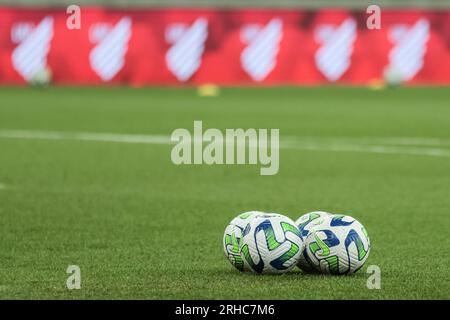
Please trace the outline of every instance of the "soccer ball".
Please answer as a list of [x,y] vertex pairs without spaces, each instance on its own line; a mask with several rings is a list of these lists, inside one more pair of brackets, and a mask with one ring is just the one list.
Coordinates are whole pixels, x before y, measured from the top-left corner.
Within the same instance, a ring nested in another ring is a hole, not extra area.
[[[296,220],[295,223],[298,227],[300,232],[303,239],[306,239],[312,230],[323,225],[325,225],[328,220],[331,219],[331,214],[321,211],[316,211],[314,212],[306,213]],[[297,265],[301,269],[305,272],[309,272],[310,273],[315,272],[315,269],[312,267],[308,257],[306,254],[306,250],[303,250],[301,254]]]
[[306,238],[310,232],[310,230],[316,226],[321,224],[325,222],[326,218],[329,218],[331,214],[326,212],[320,211],[315,211],[313,212],[307,213],[303,215],[295,221],[295,223],[298,227],[300,231],[303,238]]
[[241,244],[241,255],[247,268],[257,273],[268,273],[277,274],[287,272],[293,268],[297,263],[303,248],[303,241],[299,230],[294,222],[289,218],[279,214],[269,213],[271,214],[261,214],[257,215],[248,223],[243,232],[243,236]]
[[36,87],[44,87],[48,86],[51,82],[52,78],[52,72],[50,68],[48,67],[44,67],[33,74],[33,75],[29,80],[29,85]]
[[370,240],[367,231],[360,222],[350,216],[340,215],[333,215],[322,224],[312,229],[310,233],[305,240],[305,254],[310,265],[318,272],[329,274],[351,274],[359,270],[364,264],[368,257],[370,250]]
[[264,213],[257,211],[250,211],[241,214],[232,220],[228,225],[225,230],[223,240],[223,244],[225,255],[234,267],[241,271],[248,271],[245,266],[241,257],[240,252],[240,244],[242,236],[242,232],[246,226],[253,218],[254,216]]
[[386,84],[391,87],[397,87],[403,84],[404,78],[401,71],[399,69],[392,66],[388,66],[384,71],[383,73]]

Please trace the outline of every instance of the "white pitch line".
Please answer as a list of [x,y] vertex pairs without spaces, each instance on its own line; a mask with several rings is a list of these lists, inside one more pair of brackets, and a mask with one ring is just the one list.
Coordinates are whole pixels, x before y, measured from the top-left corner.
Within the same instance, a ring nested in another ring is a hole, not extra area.
[[311,143],[307,144],[297,143],[290,143],[283,145],[284,148],[293,149],[317,151],[326,151],[349,152],[377,153],[382,154],[388,154],[411,155],[441,157],[450,157],[450,149],[428,148],[395,147],[393,146],[367,145],[337,144],[323,144],[319,143],[315,144]]
[[[450,145],[450,142],[442,139],[412,137],[412,138],[348,138],[332,138],[292,137],[283,138],[279,148],[317,151],[332,151],[355,152],[395,154],[426,156],[443,157],[450,157],[450,150],[439,148],[429,148],[429,146],[443,146]],[[170,136],[162,135],[149,135],[127,134],[76,132],[38,131],[16,130],[0,130],[0,138],[23,139],[58,140],[67,140],[122,143],[139,144],[173,144],[170,139]],[[426,147],[408,147],[408,146],[426,145]],[[394,146],[398,144],[402,144],[405,146]]]
[[[31,139],[54,140],[78,140],[103,142],[133,143],[156,144],[171,144],[170,137],[165,135],[150,135],[128,134],[102,133],[76,132],[42,131],[14,130],[0,130],[0,138]],[[281,140],[287,145],[303,143],[316,145],[318,143],[330,145],[339,145],[343,144],[348,145],[364,145],[368,144],[387,145],[393,145],[436,146],[450,146],[450,140],[435,138],[407,137],[408,138],[390,137],[383,138],[373,137],[346,137],[334,138],[322,137],[318,138],[312,137],[298,137],[288,136]]]
[[410,138],[385,138],[375,139],[371,142],[382,144],[405,145],[428,146],[450,146],[450,140],[447,140],[439,138],[423,138],[414,137]]
[[0,133],[0,138],[25,139],[54,140],[75,140],[99,142],[108,142],[144,144],[170,144],[170,137],[161,135],[148,135],[126,134],[103,133],[73,132],[40,131],[10,130],[2,130]]
[[378,137],[341,137],[337,138],[319,137],[321,138],[313,137],[294,137],[285,137],[284,142],[289,143],[297,143],[300,141],[304,143],[315,143],[319,141],[323,143],[333,144],[337,144],[378,145],[394,145],[417,146],[434,146],[441,147],[450,146],[450,139],[434,138],[412,137],[386,137],[382,138]]

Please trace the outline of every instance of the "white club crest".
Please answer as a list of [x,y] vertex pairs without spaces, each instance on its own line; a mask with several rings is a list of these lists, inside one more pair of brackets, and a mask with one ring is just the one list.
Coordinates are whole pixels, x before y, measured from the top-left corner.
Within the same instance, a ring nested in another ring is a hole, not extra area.
[[202,56],[204,52],[205,44],[208,34],[208,21],[203,18],[199,18],[190,26],[178,23],[169,25],[166,30],[166,41],[172,45],[166,55],[166,62],[169,69],[175,76],[178,80],[183,82],[187,80],[200,68]]
[[19,43],[12,53],[12,63],[15,70],[27,81],[31,81],[34,76],[47,68],[47,58],[50,48],[50,44],[53,37],[53,29],[54,21],[52,17],[48,16],[43,19],[37,26],[33,27],[33,25],[25,22],[14,25],[11,31],[12,42]]
[[340,25],[336,27],[329,25],[322,25],[317,28],[315,36],[317,42],[322,43],[315,55],[316,66],[329,81],[336,81],[347,71],[350,66],[354,42],[355,42],[357,33],[356,28],[357,27],[356,23],[353,19],[349,18]]
[[399,74],[403,81],[407,81],[413,78],[420,70],[423,66],[424,62],[423,60],[427,49],[427,42],[429,38],[429,22],[424,19],[419,19],[413,26],[409,27],[405,25],[395,25],[389,29],[389,38],[394,45],[389,54],[389,69],[393,70]]
[[246,25],[241,30],[241,41],[247,45],[241,55],[241,63],[242,67],[250,76],[254,81],[262,81],[269,75],[276,65],[276,58],[279,51],[279,46],[282,36],[282,21],[279,19],[272,19],[268,24],[262,27],[258,25]]
[[104,24],[98,24],[91,27],[90,32],[90,41],[98,44],[91,50],[89,58],[91,66],[98,76],[104,81],[110,81],[123,67],[125,63],[125,56],[128,50],[128,45],[132,32],[131,28],[132,24],[131,18],[127,17],[123,17],[115,26],[111,26]]

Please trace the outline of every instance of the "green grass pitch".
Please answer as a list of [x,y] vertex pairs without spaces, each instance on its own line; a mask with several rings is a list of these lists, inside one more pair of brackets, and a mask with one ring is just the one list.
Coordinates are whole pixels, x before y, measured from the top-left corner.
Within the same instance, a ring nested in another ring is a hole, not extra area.
[[[0,137],[0,298],[73,299],[77,298],[198,299],[415,299],[450,299],[450,88],[404,88],[376,91],[365,88],[226,88],[215,98],[199,98],[194,88],[51,88],[44,90],[2,87],[0,91],[0,135],[8,130],[63,132],[84,132],[170,135],[175,128],[192,129],[194,120],[202,120],[205,128],[280,128],[280,136],[307,142],[314,148],[285,148],[280,150],[280,172],[274,176],[259,176],[259,165],[175,166],[170,159],[171,146],[166,144],[132,144],[111,142]],[[225,226],[237,214],[249,210],[259,210],[283,213],[294,219],[309,211],[321,210],[352,215],[366,225],[373,247],[366,265],[356,275],[343,277],[304,275],[298,269],[283,276],[260,276],[237,272],[224,257],[221,240]],[[73,264],[81,266],[81,290],[68,290],[66,268]],[[381,290],[366,289],[368,265],[378,265],[381,269]],[[324,143],[330,139],[338,139],[331,144]]]

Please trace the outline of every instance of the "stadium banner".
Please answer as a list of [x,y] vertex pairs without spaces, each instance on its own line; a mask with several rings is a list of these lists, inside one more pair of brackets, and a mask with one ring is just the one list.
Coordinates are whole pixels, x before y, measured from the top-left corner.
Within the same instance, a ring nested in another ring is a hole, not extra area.
[[364,85],[383,78],[386,72],[394,73],[408,84],[450,84],[450,10],[382,10],[381,29],[367,29],[366,22],[368,15],[363,11],[335,10],[326,9],[311,11],[292,9],[118,9],[95,7],[81,8],[81,29],[69,29],[67,23],[68,15],[64,9],[22,8],[0,7],[0,84],[25,84],[45,70],[51,70],[53,83],[78,85],[91,84],[169,85],[213,83],[223,85],[280,85],[284,84],[311,85],[331,83]]

